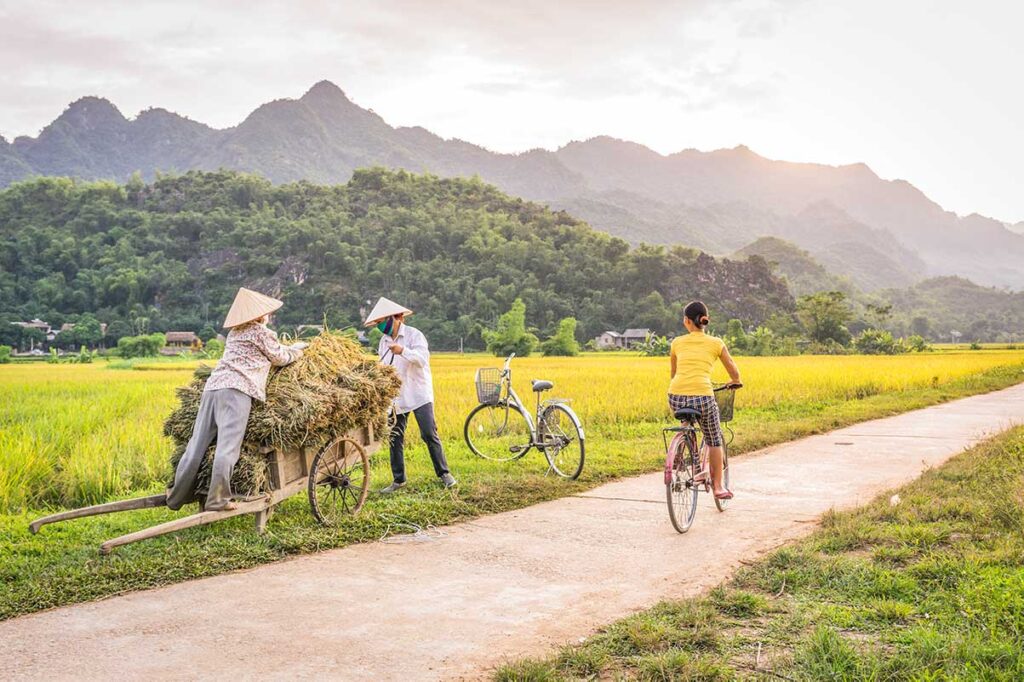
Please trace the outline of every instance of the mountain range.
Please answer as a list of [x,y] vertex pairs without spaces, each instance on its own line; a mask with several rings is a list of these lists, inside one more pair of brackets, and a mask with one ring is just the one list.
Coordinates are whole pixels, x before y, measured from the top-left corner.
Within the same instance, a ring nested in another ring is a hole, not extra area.
[[277,183],[306,180],[322,183],[345,183],[358,167],[379,166],[450,176],[478,176],[514,195],[546,203],[584,219],[597,228],[630,241],[693,246],[717,255],[730,254],[762,236],[778,237],[794,243],[832,271],[866,291],[905,286],[937,275],[959,275],[984,285],[1024,289],[1024,224],[1011,225],[975,214],[964,217],[946,211],[905,180],[883,180],[864,164],[837,166],[769,160],[743,146],[709,152],[686,150],[665,156],[638,144],[608,137],[572,142],[554,151],[533,150],[518,154],[500,154],[458,139],[444,139],[420,127],[393,127],[372,111],[354,104],[337,85],[322,80],[298,99],[280,99],[262,105],[235,127],[219,130],[162,109],[148,109],[129,120],[108,100],[90,96],[75,101],[36,137],[0,138],[0,187],[33,175],[56,175],[95,179],[125,180],[136,171],[149,180],[157,174],[224,168],[258,173]]

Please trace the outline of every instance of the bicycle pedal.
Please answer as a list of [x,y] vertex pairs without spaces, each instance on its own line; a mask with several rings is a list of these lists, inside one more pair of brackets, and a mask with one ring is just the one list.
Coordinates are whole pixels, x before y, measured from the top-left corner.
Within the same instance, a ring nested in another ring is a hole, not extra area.
[[515,446],[510,446],[509,449],[510,453],[515,454],[516,454],[520,452],[525,448],[523,446],[513,445]]

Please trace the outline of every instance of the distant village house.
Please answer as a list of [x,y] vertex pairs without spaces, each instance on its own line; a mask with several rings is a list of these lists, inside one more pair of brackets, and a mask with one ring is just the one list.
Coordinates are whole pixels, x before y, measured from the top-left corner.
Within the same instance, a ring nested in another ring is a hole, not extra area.
[[621,333],[614,331],[606,331],[594,339],[596,347],[602,350],[629,349],[637,346],[645,342],[651,334],[651,329],[630,328]]
[[170,331],[165,333],[166,345],[160,351],[162,355],[177,355],[183,352],[199,352],[202,348],[202,343],[196,333],[189,331],[185,332],[179,331]]
[[[50,324],[37,318],[35,318],[28,322],[14,322],[14,324],[23,328],[31,329],[35,329],[41,332],[45,337],[45,343],[53,342],[59,332],[60,331],[52,329]],[[35,348],[35,342],[30,342],[30,348]]]

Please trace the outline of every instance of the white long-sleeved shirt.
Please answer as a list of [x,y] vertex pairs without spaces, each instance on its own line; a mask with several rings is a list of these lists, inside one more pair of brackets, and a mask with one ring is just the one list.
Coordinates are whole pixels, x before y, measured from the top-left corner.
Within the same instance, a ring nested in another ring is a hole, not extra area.
[[[426,338],[419,330],[402,323],[395,338],[383,334],[378,347],[378,355],[382,363],[394,366],[401,381],[401,389],[394,403],[398,414],[404,414],[434,401],[432,378],[429,362],[430,354]],[[391,353],[390,346],[397,343],[404,348],[401,354]]]

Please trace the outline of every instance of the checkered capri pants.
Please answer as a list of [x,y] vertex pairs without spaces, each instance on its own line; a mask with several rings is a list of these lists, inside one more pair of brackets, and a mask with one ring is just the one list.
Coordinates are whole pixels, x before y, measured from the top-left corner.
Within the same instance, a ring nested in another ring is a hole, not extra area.
[[668,394],[669,407],[674,414],[678,409],[687,408],[699,411],[700,415],[698,419],[706,443],[710,446],[722,446],[724,442],[720,421],[719,408],[714,396],[703,395],[691,396]]

